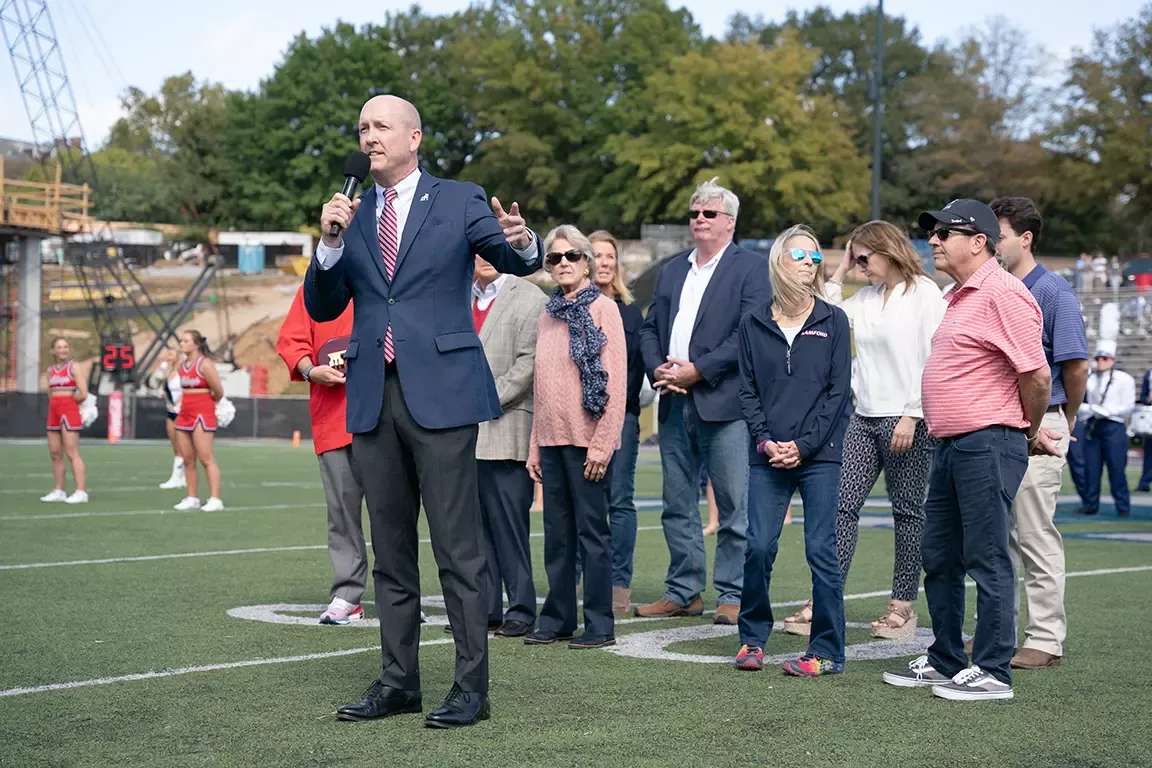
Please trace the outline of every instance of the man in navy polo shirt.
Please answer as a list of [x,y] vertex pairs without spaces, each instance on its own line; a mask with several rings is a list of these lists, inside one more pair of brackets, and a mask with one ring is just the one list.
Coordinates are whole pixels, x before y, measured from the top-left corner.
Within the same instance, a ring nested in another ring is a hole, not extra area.
[[[1043,314],[1043,346],[1052,374],[1051,401],[1042,426],[1065,436],[1060,443],[1061,454],[1066,454],[1079,405],[1083,402],[1088,374],[1088,348],[1080,303],[1065,280],[1036,262],[1033,251],[1042,231],[1042,219],[1031,198],[1005,197],[990,204],[1001,225],[999,254],[1005,268],[1027,286]],[[1039,669],[1060,663],[1066,632],[1066,616],[1064,607],[1065,559],[1062,538],[1053,521],[1065,460],[1062,456],[1030,456],[1029,466],[1012,508],[1012,553],[1016,570],[1023,566],[1028,618],[1024,641],[1011,661],[1013,669]]]

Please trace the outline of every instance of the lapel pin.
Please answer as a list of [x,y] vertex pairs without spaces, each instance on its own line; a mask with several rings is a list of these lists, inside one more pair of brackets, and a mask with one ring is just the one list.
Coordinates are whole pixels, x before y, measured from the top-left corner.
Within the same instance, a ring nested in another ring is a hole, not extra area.
[[426,193],[420,198],[420,202],[424,202],[428,200],[430,198],[429,197],[428,193]]

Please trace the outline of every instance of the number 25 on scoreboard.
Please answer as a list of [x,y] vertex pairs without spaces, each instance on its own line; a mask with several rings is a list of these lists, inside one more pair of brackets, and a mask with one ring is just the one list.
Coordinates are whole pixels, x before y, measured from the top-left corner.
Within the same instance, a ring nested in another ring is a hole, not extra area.
[[135,365],[134,348],[133,344],[126,344],[106,343],[103,348],[102,366],[105,371],[132,370]]

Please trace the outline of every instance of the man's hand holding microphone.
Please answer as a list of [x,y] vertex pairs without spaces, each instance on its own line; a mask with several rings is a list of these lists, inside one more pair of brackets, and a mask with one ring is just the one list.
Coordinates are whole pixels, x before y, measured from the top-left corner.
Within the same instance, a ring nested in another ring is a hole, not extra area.
[[347,160],[344,173],[345,181],[342,191],[334,195],[322,209],[321,224],[322,241],[328,248],[340,248],[342,241],[342,231],[348,227],[360,204],[360,200],[355,198],[358,188],[368,175],[371,169],[371,159],[366,153],[357,151],[351,154]]

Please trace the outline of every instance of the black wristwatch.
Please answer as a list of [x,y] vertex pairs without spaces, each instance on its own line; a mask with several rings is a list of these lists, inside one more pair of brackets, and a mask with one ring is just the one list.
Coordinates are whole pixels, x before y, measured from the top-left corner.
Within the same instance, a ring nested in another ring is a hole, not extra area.
[[311,370],[316,366],[314,365],[309,365],[307,369],[301,374],[304,380],[310,382],[310,374]]

